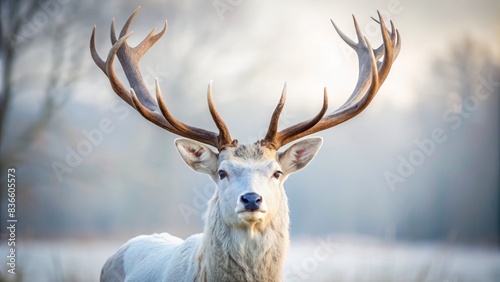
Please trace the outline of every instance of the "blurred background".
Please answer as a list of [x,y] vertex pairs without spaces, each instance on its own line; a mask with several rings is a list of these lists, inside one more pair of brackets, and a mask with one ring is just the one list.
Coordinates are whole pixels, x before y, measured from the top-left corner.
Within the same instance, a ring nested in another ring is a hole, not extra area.
[[[138,5],[142,7],[132,26],[131,46],[140,42],[152,28],[161,29],[166,18],[169,23],[167,34],[146,54],[140,65],[146,84],[154,90],[154,77],[158,77],[165,98],[175,117],[189,124],[216,131],[206,105],[206,86],[212,78],[216,105],[232,134],[243,144],[262,139],[284,83],[288,84],[288,98],[281,121],[282,128],[314,116],[321,106],[323,86],[328,88],[331,112],[348,98],[356,82],[358,64],[355,54],[339,37],[328,20],[332,19],[350,38],[355,38],[351,14],[355,15],[365,36],[377,47],[381,42],[380,30],[372,19],[378,9],[386,20],[393,20],[402,37],[402,51],[374,101],[359,117],[320,134],[325,142],[319,154],[307,169],[291,176],[285,185],[290,203],[292,244],[285,271],[285,281],[500,281],[500,113],[500,2],[491,0],[469,1],[422,1],[400,0],[353,1],[192,1],[155,1],[0,0],[0,82],[1,254],[0,281],[97,281],[102,263],[126,240],[140,234],[167,232],[183,238],[202,231],[202,218],[207,202],[215,188],[207,176],[193,173],[179,157],[172,142],[178,137],[148,122],[115,95],[103,73],[93,64],[88,47],[92,27],[96,25],[97,50],[104,59],[110,47],[109,28],[113,16],[119,29]],[[7,168],[16,168],[17,276],[6,273],[7,237]],[[314,257],[314,250],[326,246],[333,248],[326,262]]]

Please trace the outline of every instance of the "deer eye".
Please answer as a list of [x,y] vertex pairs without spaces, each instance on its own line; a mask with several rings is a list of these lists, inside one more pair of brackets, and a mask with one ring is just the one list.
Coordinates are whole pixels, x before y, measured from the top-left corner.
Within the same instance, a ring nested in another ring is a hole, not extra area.
[[227,177],[227,173],[223,170],[219,170],[218,173],[220,180],[222,180]]
[[283,174],[282,171],[276,171],[275,173],[274,171],[273,177],[277,179],[279,179],[282,174]]

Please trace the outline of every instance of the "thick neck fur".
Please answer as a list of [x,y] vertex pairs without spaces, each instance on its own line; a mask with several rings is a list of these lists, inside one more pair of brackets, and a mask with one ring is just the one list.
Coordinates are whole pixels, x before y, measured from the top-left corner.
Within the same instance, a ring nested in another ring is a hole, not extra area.
[[197,281],[213,281],[222,282],[226,281],[251,282],[265,282],[282,281],[282,270],[284,260],[289,243],[289,219],[287,203],[262,231],[246,229],[238,229],[230,226],[224,221],[219,207],[217,203],[217,194],[211,200],[207,211],[203,242],[199,254],[199,263],[200,267]]

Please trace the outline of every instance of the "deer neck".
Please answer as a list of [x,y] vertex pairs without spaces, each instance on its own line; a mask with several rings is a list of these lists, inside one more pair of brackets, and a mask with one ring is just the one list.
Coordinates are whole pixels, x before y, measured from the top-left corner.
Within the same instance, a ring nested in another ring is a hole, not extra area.
[[281,210],[279,214],[275,216],[263,230],[238,229],[230,226],[224,221],[220,210],[217,205],[211,202],[207,211],[203,243],[201,247],[199,256],[200,270],[199,276],[201,281],[282,281],[282,269],[289,242],[289,219],[288,208]]

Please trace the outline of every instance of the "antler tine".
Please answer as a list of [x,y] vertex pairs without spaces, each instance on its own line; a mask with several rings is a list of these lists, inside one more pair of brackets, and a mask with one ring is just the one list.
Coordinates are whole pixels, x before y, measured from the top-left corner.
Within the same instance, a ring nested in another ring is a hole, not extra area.
[[141,55],[137,55],[141,57],[165,34],[168,27],[168,23],[169,22],[165,21],[163,29],[158,33],[156,34],[153,33],[157,30],[155,28],[150,32],[144,40],[135,47],[134,48],[135,52]]
[[[121,37],[128,33],[128,30],[134,19],[136,15],[137,15],[141,8],[141,6],[138,6],[134,11],[129,17],[122,28],[121,32],[120,33],[120,37]],[[113,20],[114,22],[114,19]]]
[[[98,54],[95,47],[95,26],[92,33],[90,43],[90,49],[92,57],[97,66],[106,74],[115,93],[126,102],[133,107],[145,118],[155,124],[175,134],[201,142],[215,147],[220,150],[232,143],[227,127],[217,113],[213,104],[211,97],[211,93],[209,93],[209,105],[212,116],[219,130],[219,134],[182,123],[173,117],[169,111],[162,97],[158,81],[156,79],[156,100],[152,97],[145,84],[138,66],[139,62],[142,57],[166,32],[168,25],[166,20],[162,30],[156,34],[154,28],[134,49],[125,42],[132,33],[128,30],[134,18],[137,14],[140,8],[139,6],[132,14],[124,25],[120,33],[120,38],[116,38],[115,23],[114,18],[111,24],[110,36],[113,45],[108,54],[106,61],[103,61]],[[118,57],[131,88],[129,92],[118,78],[114,68],[114,60],[115,56]]]
[[179,131],[186,131],[188,130],[186,125],[174,118],[168,109],[162,95],[160,87],[158,78],[156,78],[155,81],[155,86],[156,96],[157,102],[161,112],[165,118],[173,127]]
[[384,59],[378,69],[380,81],[383,83],[388,74],[393,62],[394,58],[394,43],[391,39],[388,31],[382,16],[379,11],[377,11],[380,21],[380,26],[383,39],[384,51]]
[[[330,19],[331,22],[337,32],[344,42],[348,44],[351,48],[355,49],[356,43],[351,39],[343,32],[340,30],[332,19]],[[354,16],[353,17],[354,19]]]
[[111,44],[115,44],[118,39],[117,40],[115,25],[115,18],[112,18],[111,24],[110,27],[110,36]]
[[214,105],[212,91],[212,81],[213,83],[212,79],[209,83],[207,91],[207,100],[209,108],[210,113],[219,131],[219,135],[217,141],[219,146],[223,146],[229,144],[231,144],[237,142],[237,140],[233,141],[229,133],[229,131],[226,125],[223,120],[218,113]]
[[105,66],[106,64],[101,58],[98,53],[96,49],[95,42],[95,38],[96,26],[94,25],[91,36],[90,45],[90,49],[92,58],[97,66],[106,74]]
[[[395,31],[396,31],[397,38],[395,50],[394,61],[397,58],[400,52],[401,48],[401,37],[399,32],[400,31],[396,29]],[[391,23],[392,25],[392,20]]]
[[[396,59],[399,53],[401,45],[401,41],[400,37],[399,32],[395,27],[393,22],[391,19],[390,23],[391,27],[391,31],[389,32],[390,38],[390,40],[395,47],[394,50],[394,60]],[[385,49],[385,45],[383,42],[378,48],[374,49],[374,51],[375,57],[377,61],[378,62],[384,54]],[[372,19],[380,25],[380,21],[372,17]]]
[[280,99],[274,111],[264,140],[268,140],[269,143],[274,144],[276,135],[277,131],[278,133],[278,128],[279,118],[284,107],[284,105],[286,101],[287,83],[285,82]]
[[320,122],[324,116],[328,108],[328,98],[327,89],[325,86],[324,90],[323,105],[321,109],[316,116],[308,121],[303,122],[296,125],[288,128],[288,129],[278,133],[278,137],[275,143],[280,144],[278,148],[292,141],[298,139],[295,136],[312,128]]
[[151,110],[143,105],[138,98],[136,93],[132,87],[130,90],[130,97],[132,98],[133,104],[135,108],[144,118],[161,127],[165,129],[174,133],[178,133],[176,129],[171,127],[171,124],[165,123],[165,119],[157,112]]
[[[359,63],[358,81],[351,95],[345,103],[335,111],[326,116],[323,116],[326,109],[327,100],[326,87],[324,92],[325,98],[324,107],[320,113],[313,119],[296,124],[274,134],[270,134],[271,128],[268,130],[268,134],[262,142],[269,142],[273,141],[274,148],[276,149],[302,137],[333,127],[352,118],[362,112],[374,98],[381,85],[387,77],[392,65],[398,54],[401,47],[401,41],[399,32],[391,21],[391,31],[388,30],[380,13],[378,12],[379,20],[375,20],[380,24],[383,41],[383,43],[378,49],[372,49],[371,44],[362,33],[354,15],[353,20],[358,40],[357,44],[346,36],[336,25],[332,20],[332,24],[339,35],[357,54]],[[273,120],[270,124],[274,125],[278,122]]]
[[[285,102],[286,92],[286,85],[285,87],[282,96],[273,114],[269,127],[268,131],[264,139],[260,141],[261,144],[276,150],[282,146],[296,139],[294,136],[310,129],[317,125],[322,119],[326,112],[328,108],[328,96],[326,86],[324,90],[323,104],[321,109],[315,117],[309,120],[302,122],[290,127],[285,130],[278,132],[277,131],[279,116],[283,108]],[[288,141],[291,137],[293,140]]]
[[[220,139],[221,134],[218,135],[212,132],[210,132],[194,127],[188,125],[184,123],[179,121],[173,117],[167,107],[162,95],[158,79],[156,79],[156,96],[160,110],[167,121],[177,130],[176,134],[208,144],[220,149],[225,145],[231,143],[230,136],[227,142],[222,142],[218,139]],[[197,135],[201,135],[202,139]],[[229,134],[227,131],[227,137]]]
[[[221,149],[216,141],[218,137],[216,133],[208,131],[187,125],[177,120],[171,116],[162,98],[159,98],[162,100],[164,109],[161,114],[157,112],[153,111],[142,105],[133,89],[130,89],[130,93],[133,100],[134,105],[138,112],[146,119],[150,121],[160,127],[164,129],[180,136],[198,141],[215,147]],[[166,123],[165,121],[166,115],[170,115],[169,121],[173,122]],[[161,90],[156,94],[161,96]],[[159,85],[157,89],[159,90]]]

